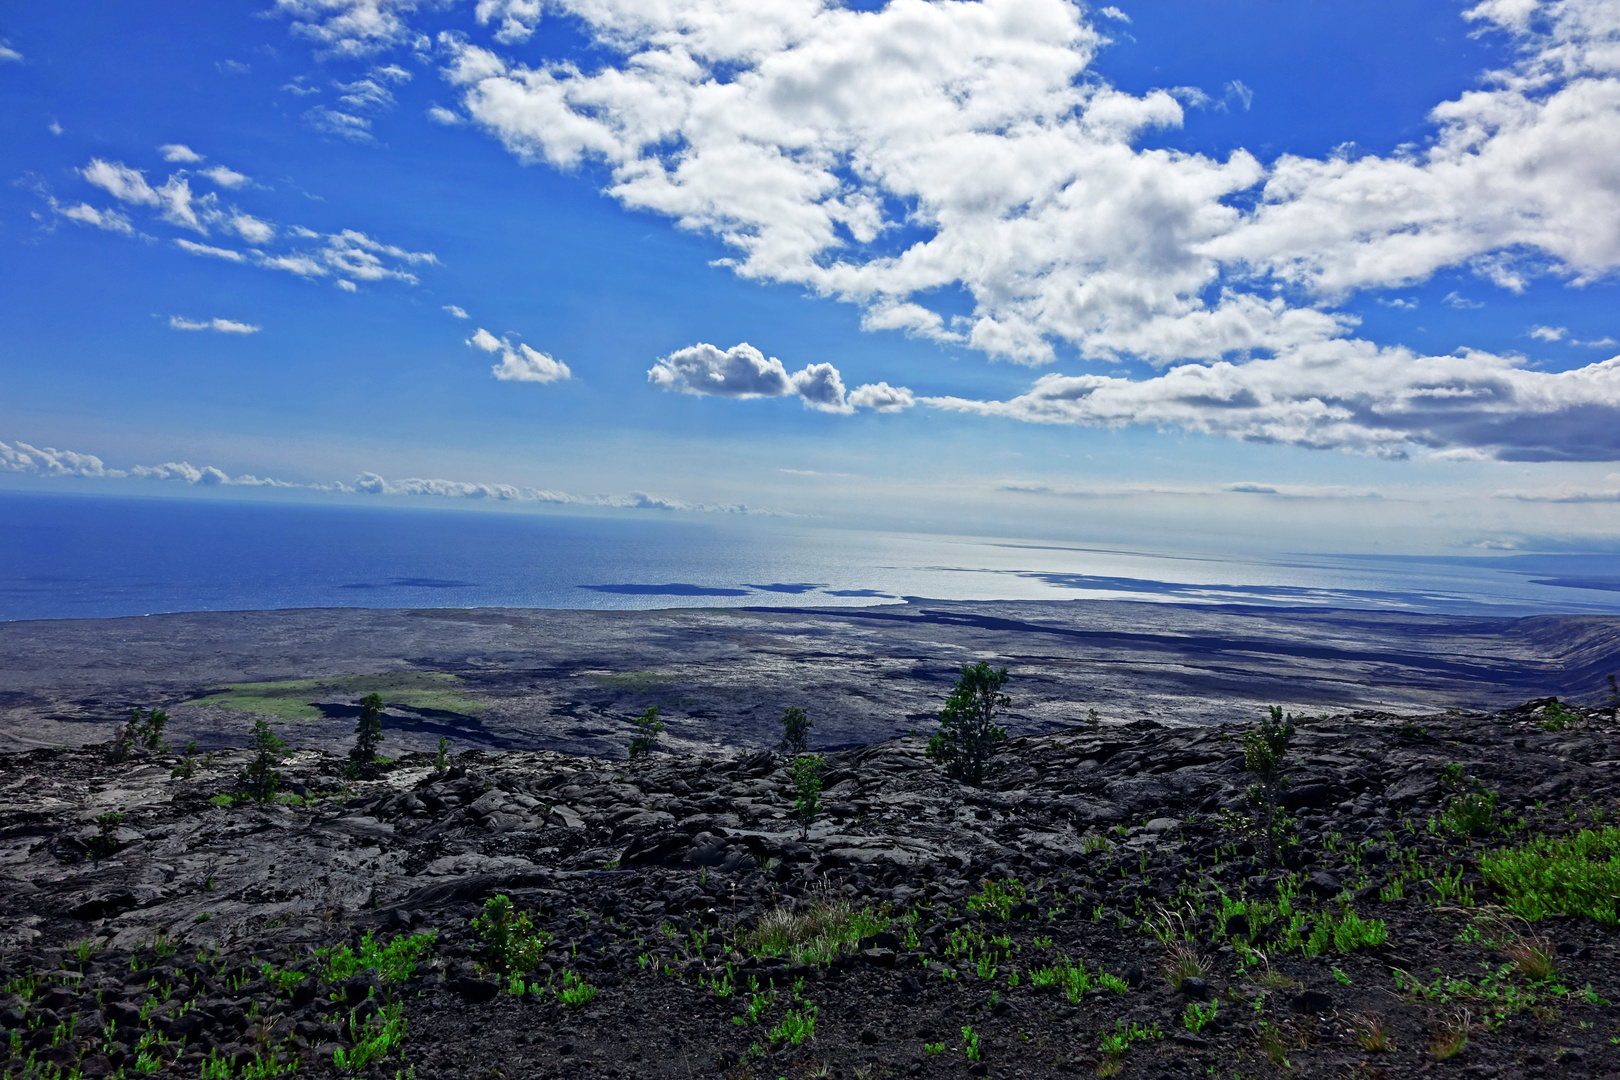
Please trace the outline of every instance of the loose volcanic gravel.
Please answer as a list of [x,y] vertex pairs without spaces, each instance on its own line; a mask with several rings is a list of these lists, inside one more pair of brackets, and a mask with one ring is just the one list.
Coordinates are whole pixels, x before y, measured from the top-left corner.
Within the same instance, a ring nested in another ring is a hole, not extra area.
[[[1620,729],[1613,709],[1567,709],[1545,698],[1504,712],[1407,718],[1367,712],[1301,720],[1287,760],[1292,837],[1276,867],[1255,847],[1240,727],[1104,723],[1007,741],[983,789],[943,777],[916,736],[828,754],[823,814],[801,837],[784,759],[769,752],[614,761],[544,752],[464,752],[436,771],[430,755],[407,754],[368,780],[345,780],[342,757],[307,749],[287,758],[276,802],[248,802],[237,785],[249,753],[223,750],[177,777],[178,756],[140,752],[113,764],[105,746],[0,755],[0,1037],[9,1040],[8,1076],[724,1077],[729,1078],[1044,1076],[1612,1077],[1620,1074],[1620,982],[1616,926],[1582,916],[1518,917],[1481,871],[1481,854],[1531,838],[1611,827],[1620,811]],[[802,929],[814,915],[843,929],[811,950],[761,947],[761,925]],[[1487,806],[1492,791],[1501,825],[1470,836],[1446,828],[1463,799]],[[486,915],[511,903],[504,949]]]

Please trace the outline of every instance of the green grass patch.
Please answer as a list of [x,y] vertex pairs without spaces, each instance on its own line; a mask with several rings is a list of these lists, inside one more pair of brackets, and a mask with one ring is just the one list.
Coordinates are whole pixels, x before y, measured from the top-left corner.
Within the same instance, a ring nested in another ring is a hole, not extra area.
[[436,940],[436,932],[396,937],[385,945],[376,941],[370,930],[362,936],[358,953],[346,944],[318,950],[316,955],[322,966],[322,977],[329,982],[339,982],[367,969],[375,970],[384,982],[397,983],[404,982],[412,975],[421,956]]
[[1523,845],[1482,854],[1479,864],[1485,879],[1505,894],[1505,906],[1514,914],[1533,922],[1555,913],[1586,916],[1608,925],[1620,925],[1620,827],[1611,826],[1598,830],[1582,830],[1573,836],[1534,838]]
[[466,694],[457,675],[440,672],[402,672],[325,678],[234,684],[191,700],[185,704],[236,710],[292,721],[322,719],[322,711],[312,703],[315,699],[379,693],[387,705],[479,716],[488,704]]
[[675,677],[654,672],[629,672],[627,673],[593,673],[585,676],[593,683],[601,687],[635,693],[660,693],[669,689],[673,684]]
[[851,951],[860,939],[888,929],[891,922],[889,918],[868,908],[856,909],[846,900],[822,899],[799,911],[783,907],[776,908],[762,915],[755,927],[744,936],[744,944],[754,955],[775,955],[787,957],[796,962],[824,965],[843,952]]

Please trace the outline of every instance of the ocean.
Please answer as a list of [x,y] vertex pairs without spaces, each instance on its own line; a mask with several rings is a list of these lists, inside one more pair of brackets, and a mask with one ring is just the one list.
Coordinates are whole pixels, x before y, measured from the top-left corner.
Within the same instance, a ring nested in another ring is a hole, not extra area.
[[216,500],[0,492],[0,620],[87,618],[176,612],[318,607],[420,608],[497,606],[594,609],[862,605],[894,603],[908,597],[963,600],[1095,598],[1184,603],[1391,609],[1455,614],[1620,613],[1620,559],[1612,555],[1535,555],[1426,557],[1133,550],[1074,541],[865,532],[751,520],[562,515],[551,513],[454,511]]

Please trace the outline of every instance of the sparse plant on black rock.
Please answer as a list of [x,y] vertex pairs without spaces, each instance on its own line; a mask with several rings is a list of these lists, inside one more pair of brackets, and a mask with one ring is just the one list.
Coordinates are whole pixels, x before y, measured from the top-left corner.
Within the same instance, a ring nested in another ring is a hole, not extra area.
[[801,839],[808,838],[809,829],[818,816],[821,805],[822,778],[826,765],[825,759],[819,755],[804,754],[795,758],[791,766],[791,775],[794,783],[796,795],[792,810],[801,827]]
[[783,736],[779,745],[781,750],[791,757],[797,757],[808,753],[808,733],[813,725],[804,709],[794,706],[785,708],[781,722],[783,729]]
[[1257,729],[1243,735],[1244,763],[1246,769],[1258,778],[1248,791],[1248,798],[1255,812],[1256,831],[1260,834],[1268,861],[1275,864],[1278,840],[1286,825],[1280,802],[1281,795],[1288,783],[1284,770],[1285,758],[1295,732],[1294,716],[1285,716],[1281,707],[1271,706]]
[[988,662],[963,665],[952,692],[940,714],[940,728],[927,745],[926,756],[942,764],[947,775],[962,782],[977,786],[983,783],[990,773],[992,757],[998,745],[1007,739],[1005,731],[994,722],[998,712],[1010,704],[1011,699],[1001,691],[1010,677],[1006,668],[992,669]]
[[355,744],[349,754],[348,774],[352,777],[365,777],[374,774],[377,761],[377,750],[382,740],[382,721],[383,703],[379,694],[371,693],[361,699],[361,710],[355,731]]
[[275,768],[283,759],[283,752],[288,744],[276,735],[262,717],[254,721],[248,746],[255,751],[255,756],[245,769],[244,786],[253,798],[261,802],[271,800],[282,778]]
[[629,743],[628,752],[631,759],[647,755],[654,749],[664,728],[664,723],[659,717],[659,707],[655,705],[645,710],[635,721],[636,733]]

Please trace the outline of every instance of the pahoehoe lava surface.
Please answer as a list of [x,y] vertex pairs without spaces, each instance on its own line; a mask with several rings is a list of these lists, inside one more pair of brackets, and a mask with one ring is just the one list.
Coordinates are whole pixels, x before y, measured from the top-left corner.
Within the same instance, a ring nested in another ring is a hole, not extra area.
[[[282,800],[234,802],[246,751],[223,750],[175,777],[176,755],[139,751],[116,763],[102,746],[0,754],[0,1054],[12,1076],[252,1076],[706,1080],[1082,1077],[1610,1078],[1620,1071],[1620,972],[1612,893],[1587,915],[1507,912],[1512,895],[1485,870],[1489,851],[1612,826],[1620,809],[1620,734],[1614,708],[1566,708],[1542,699],[1509,710],[1406,718],[1373,712],[1301,719],[1282,800],[1296,821],[1278,867],[1263,858],[1249,832],[1241,730],[1113,721],[1010,739],[984,788],[963,787],[926,762],[920,735],[829,753],[825,813],[802,835],[784,762],[767,750],[612,761],[543,751],[463,752],[438,768],[425,754],[404,754],[373,779],[345,780],[342,756],[304,749],[283,763]],[[815,954],[761,946],[760,926],[839,910],[867,921]],[[499,895],[532,922],[519,979],[474,919]],[[1502,826],[1471,835],[1440,825],[1459,799],[1490,791]],[[366,943],[416,949],[410,966],[367,951]]]
[[[240,745],[251,719],[242,712],[185,705],[210,690],[234,683],[425,671],[454,673],[462,694],[483,704],[474,714],[388,701],[389,751],[431,748],[445,735],[459,748],[537,749],[622,756],[632,716],[657,703],[669,725],[665,741],[680,751],[771,745],[784,705],[808,708],[821,746],[861,745],[930,727],[960,664],[984,658],[1012,668],[1015,703],[1006,724],[1014,733],[1036,733],[1084,720],[1093,708],[1104,718],[1206,723],[1251,719],[1264,704],[1422,712],[1444,707],[1500,707],[1541,694],[1598,701],[1606,673],[1620,668],[1620,618],[1599,616],[1472,618],[1399,613],[1091,601],[969,603],[915,600],[870,609],[793,607],[612,612],[515,609],[331,609],[175,614],[140,618],[0,623],[0,750],[101,741],[132,707],[166,707],[173,717],[172,737],[207,748]],[[280,732],[299,746],[338,748],[349,740],[358,693],[312,694],[323,719],[281,723]]]

